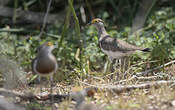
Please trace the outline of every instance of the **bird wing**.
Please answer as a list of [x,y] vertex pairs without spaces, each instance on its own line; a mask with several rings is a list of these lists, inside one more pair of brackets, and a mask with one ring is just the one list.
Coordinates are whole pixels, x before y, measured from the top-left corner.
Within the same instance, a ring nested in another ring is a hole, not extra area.
[[107,51],[120,51],[124,53],[129,51],[142,50],[143,48],[132,45],[124,41],[116,39],[117,38],[113,38],[108,35],[105,36],[101,39],[99,40],[100,46],[101,48]]
[[119,49],[117,45],[116,39],[115,38],[111,38],[111,37],[107,35],[108,36],[105,36],[99,40],[100,47],[104,50],[109,51],[118,51]]
[[143,50],[144,48],[133,45],[121,40],[117,39],[116,40],[117,44],[120,49],[121,50],[126,51],[130,51]]

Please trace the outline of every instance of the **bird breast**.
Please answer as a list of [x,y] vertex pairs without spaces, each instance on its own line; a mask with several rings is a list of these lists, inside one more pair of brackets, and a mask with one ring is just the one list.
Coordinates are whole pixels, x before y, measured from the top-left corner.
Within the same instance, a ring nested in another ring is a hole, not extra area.
[[37,72],[38,73],[42,75],[46,75],[55,71],[56,71],[57,67],[57,63],[56,58],[52,55],[46,55],[48,56],[44,56],[37,58],[35,66],[37,67],[35,67]]

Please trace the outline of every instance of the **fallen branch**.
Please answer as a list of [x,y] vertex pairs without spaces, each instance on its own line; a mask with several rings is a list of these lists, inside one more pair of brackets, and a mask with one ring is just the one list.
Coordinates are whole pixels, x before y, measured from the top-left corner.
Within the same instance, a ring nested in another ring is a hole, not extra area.
[[102,89],[106,89],[113,92],[117,93],[126,92],[137,89],[146,89],[154,87],[156,88],[160,87],[164,85],[170,85],[175,83],[175,81],[167,81],[164,80],[160,81],[153,81],[146,83],[133,85],[129,85],[125,86],[121,85],[112,86],[108,86],[101,88],[102,87],[98,87],[96,88]]
[[137,75],[133,75],[131,78],[123,80],[120,81],[115,83],[116,84],[120,84],[126,82],[138,80],[136,81],[153,81],[166,79],[166,77],[158,75],[156,76],[142,77],[143,76],[139,77]]
[[[41,32],[36,30],[35,31],[33,30],[21,29],[23,28],[18,29],[12,28],[14,29],[6,29],[0,28],[0,32],[8,32],[21,33],[27,33],[38,34]],[[51,37],[56,38],[60,38],[60,35],[51,34],[49,33],[43,32],[43,34],[48,36]],[[31,37],[36,37],[34,36],[33,36]]]
[[[4,89],[5,88],[0,88],[0,95],[5,96],[12,96],[21,98],[23,100],[33,100],[31,99],[35,100],[42,101],[50,100],[52,97],[52,95],[48,94],[50,95],[36,95],[30,92],[28,93],[22,93],[10,90]],[[96,89],[94,88],[86,88],[82,90],[77,92],[73,92],[69,94],[65,94],[59,95],[61,94],[53,94],[53,98],[55,102],[60,102],[64,100],[65,99],[77,100],[78,97],[84,97],[88,96],[89,97],[94,96],[94,95],[96,91]]]
[[[22,22],[20,20],[22,20],[23,20],[24,24],[26,20],[27,21],[30,23],[42,24],[43,22],[44,17],[45,13],[35,12],[20,10],[17,12],[17,17],[19,20],[20,18],[19,22]],[[64,15],[62,11],[60,14],[49,14],[46,22],[48,24],[54,24],[56,22],[63,22],[64,20]],[[3,6],[0,6],[0,16],[7,17],[12,17],[13,15],[13,10],[15,9],[6,7]]]
[[162,86],[164,85],[168,85],[175,84],[175,81],[171,80],[167,81],[163,80],[159,81],[153,81],[146,83],[141,84],[127,85],[94,85],[83,83],[94,88],[97,90],[101,90],[105,91],[104,90],[115,93],[119,93],[126,92],[137,89],[146,89],[150,88],[155,87],[157,88]]
[[167,63],[152,69],[147,70],[147,71],[136,73],[137,77],[138,76],[146,75],[155,70],[162,68],[171,64],[175,63],[175,60],[174,60],[172,61],[171,61]]

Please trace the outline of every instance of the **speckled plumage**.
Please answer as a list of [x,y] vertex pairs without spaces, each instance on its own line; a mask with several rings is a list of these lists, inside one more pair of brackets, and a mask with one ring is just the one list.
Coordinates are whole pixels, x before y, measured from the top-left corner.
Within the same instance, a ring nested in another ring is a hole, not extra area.
[[149,48],[144,48],[133,45],[126,42],[118,39],[116,38],[111,37],[106,31],[104,26],[104,22],[101,19],[97,18],[95,19],[93,19],[90,24],[94,25],[98,31],[99,37],[99,43],[100,47],[104,53],[108,55],[111,60],[116,59],[118,59],[129,55],[133,53],[138,50],[141,51],[149,51]]

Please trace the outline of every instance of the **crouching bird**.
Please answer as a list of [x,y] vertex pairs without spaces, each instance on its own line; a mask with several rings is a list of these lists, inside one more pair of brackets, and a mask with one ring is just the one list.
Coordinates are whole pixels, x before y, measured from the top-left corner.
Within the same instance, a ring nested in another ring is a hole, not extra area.
[[99,45],[101,49],[109,58],[112,64],[114,59],[118,59],[128,56],[136,51],[149,52],[150,52],[150,49],[148,48],[144,48],[133,45],[126,42],[118,39],[115,37],[111,37],[106,31],[103,20],[99,19],[100,18],[96,18],[94,19],[89,23],[88,24],[88,25],[92,25],[95,26],[98,31],[99,41]]
[[35,59],[33,60],[32,61],[32,69],[33,73],[37,74],[39,75],[39,79],[40,81],[40,77],[45,76],[43,77],[48,76],[50,76],[50,93],[52,98],[51,99],[51,105],[53,102],[52,92],[53,82],[53,74],[56,72],[57,68],[57,61],[55,57],[52,53],[52,50],[56,48],[55,47],[52,42],[45,42],[45,43],[38,47],[37,50],[37,55]]
[[92,103],[87,102],[85,99],[86,95],[88,97],[93,97],[95,93],[97,90],[96,88],[86,88],[81,91],[73,92],[70,94],[70,96],[74,101],[76,101],[76,105],[74,110],[100,110],[98,106]]

